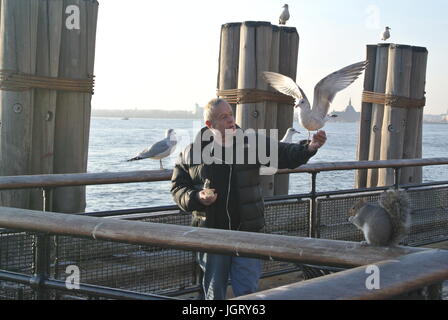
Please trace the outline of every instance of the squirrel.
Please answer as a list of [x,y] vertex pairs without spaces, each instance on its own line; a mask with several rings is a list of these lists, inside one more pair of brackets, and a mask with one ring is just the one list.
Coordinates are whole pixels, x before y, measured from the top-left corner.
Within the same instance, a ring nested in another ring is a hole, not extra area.
[[411,222],[411,210],[408,197],[404,191],[394,190],[387,190],[381,197],[378,203],[369,203],[366,199],[362,199],[355,203],[349,211],[349,222],[353,223],[357,228],[363,231],[367,244],[374,246],[396,246],[409,233]]

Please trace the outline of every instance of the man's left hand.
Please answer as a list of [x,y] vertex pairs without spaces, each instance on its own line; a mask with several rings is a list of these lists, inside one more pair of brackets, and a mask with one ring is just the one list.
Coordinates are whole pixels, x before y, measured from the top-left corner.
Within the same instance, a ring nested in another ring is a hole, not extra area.
[[312,152],[316,151],[324,145],[327,139],[325,131],[321,130],[320,130],[315,134],[314,134],[311,141],[308,146],[308,149],[311,153]]

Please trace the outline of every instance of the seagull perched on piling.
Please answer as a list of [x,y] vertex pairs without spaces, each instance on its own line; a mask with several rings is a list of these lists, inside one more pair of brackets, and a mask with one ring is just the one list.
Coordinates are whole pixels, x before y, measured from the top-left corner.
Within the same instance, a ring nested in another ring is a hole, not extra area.
[[279,18],[279,25],[285,25],[287,20],[289,20],[290,16],[288,8],[288,4],[284,4],[283,9],[284,7],[284,9],[281,14]]
[[392,29],[390,28],[387,26],[386,25],[385,30],[382,34],[382,38],[381,40],[385,41],[390,38],[390,31],[388,31]]
[[126,161],[133,161],[145,159],[149,158],[150,159],[160,160],[160,169],[164,169],[162,163],[162,159],[168,157],[174,150],[177,143],[177,140],[175,135],[175,131],[172,129],[167,129],[164,139],[157,142],[139,153],[134,157]]
[[302,89],[290,78],[281,74],[270,72],[263,72],[263,76],[266,82],[275,89],[284,94],[296,98],[296,103],[295,107],[300,107],[300,124],[307,129],[310,137],[310,132],[321,129],[331,117],[327,115],[329,110],[330,104],[338,92],[346,88],[356,80],[365,69],[368,63],[367,61],[362,61],[343,68],[327,76],[318,82],[314,89],[314,95],[312,109],[310,103]]
[[288,128],[287,131],[284,136],[280,141],[280,142],[285,143],[292,143],[292,137],[297,133],[301,133],[294,128]]

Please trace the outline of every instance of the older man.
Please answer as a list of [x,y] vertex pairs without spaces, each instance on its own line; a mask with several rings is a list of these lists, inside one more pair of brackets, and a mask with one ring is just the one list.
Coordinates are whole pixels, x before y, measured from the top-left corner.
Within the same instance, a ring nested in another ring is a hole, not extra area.
[[[278,148],[273,148],[271,139],[256,134],[257,143],[248,144],[247,139],[239,142],[244,144],[243,148],[239,148],[235,134],[240,128],[236,125],[232,109],[224,99],[213,99],[206,106],[204,112],[205,127],[203,127],[193,143],[188,146],[180,155],[173,172],[171,192],[175,201],[182,210],[193,213],[193,225],[202,227],[253,232],[260,232],[264,227],[264,205],[260,183],[260,162],[257,157],[254,163],[248,161],[247,152],[256,150],[261,142],[266,142],[268,150],[278,150],[278,168],[295,168],[307,162],[326,141],[326,135],[323,130],[314,135],[311,141],[303,141],[299,144],[288,144],[275,141]],[[261,272],[261,261],[256,259],[205,253],[200,253],[197,258],[204,273],[203,280],[204,298],[225,300],[229,276],[235,297],[256,292]],[[239,152],[246,152],[243,163],[236,161]]]

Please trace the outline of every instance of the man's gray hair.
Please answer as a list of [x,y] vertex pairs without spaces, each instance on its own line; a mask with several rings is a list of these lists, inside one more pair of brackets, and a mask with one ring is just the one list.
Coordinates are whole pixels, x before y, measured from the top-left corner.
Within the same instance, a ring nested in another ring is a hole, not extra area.
[[215,98],[211,100],[210,100],[204,108],[203,117],[204,115],[204,121],[210,121],[214,120],[214,108],[218,106],[220,103],[226,101],[223,99],[219,98]]

